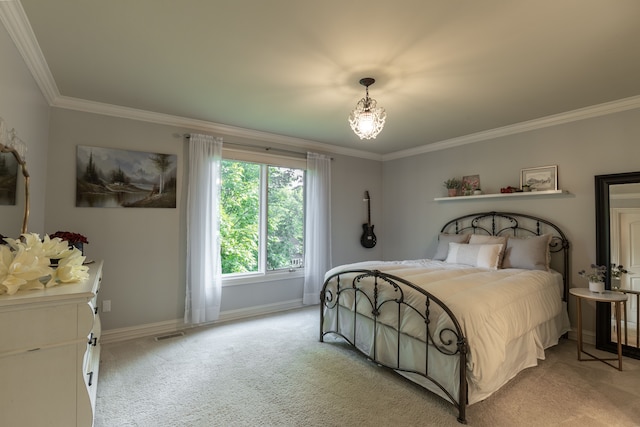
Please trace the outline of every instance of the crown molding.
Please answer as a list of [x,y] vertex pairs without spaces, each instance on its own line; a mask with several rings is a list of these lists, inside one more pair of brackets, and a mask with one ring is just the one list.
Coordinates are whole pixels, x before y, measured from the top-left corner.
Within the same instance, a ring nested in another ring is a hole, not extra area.
[[148,111],[68,97],[61,95],[43,54],[24,10],[19,0],[0,0],[0,19],[22,57],[49,105],[55,107],[149,122],[226,135],[259,140],[263,142],[278,144],[299,149],[318,151],[367,159],[381,161],[382,155],[365,151],[346,148],[324,143],[242,128]]
[[382,161],[388,161],[455,147],[510,135],[527,132],[572,122],[640,108],[640,96],[636,96],[561,113],[541,118],[463,136],[433,143],[410,149],[390,153],[382,156]]
[[455,147],[572,122],[606,115],[633,109],[640,108],[640,96],[631,97],[502,127],[424,145],[383,155],[307,140],[193,119],[68,97],[61,95],[42,52],[23,8],[19,0],[0,0],[0,21],[5,27],[50,106],[180,127],[189,129],[259,140],[270,143],[293,147],[380,161],[388,161]]
[[50,106],[66,109],[142,121],[200,131],[227,136],[232,136],[256,140],[267,143],[278,144],[294,148],[355,157],[379,161],[383,160],[381,155],[308,140],[248,129],[211,122],[126,107],[63,96],[58,96]]
[[29,21],[21,4],[18,0],[5,0],[0,2],[0,19],[21,55],[44,96],[48,103],[51,105],[60,93],[39,45]]

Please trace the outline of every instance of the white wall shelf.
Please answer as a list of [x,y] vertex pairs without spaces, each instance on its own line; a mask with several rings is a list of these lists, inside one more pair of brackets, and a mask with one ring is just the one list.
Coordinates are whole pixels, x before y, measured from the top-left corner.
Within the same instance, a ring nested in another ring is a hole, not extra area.
[[546,190],[544,191],[521,192],[511,193],[501,193],[487,194],[464,196],[444,197],[434,198],[434,201],[456,201],[476,199],[480,199],[512,197],[528,197],[551,196],[557,196],[569,194],[569,191],[559,190]]

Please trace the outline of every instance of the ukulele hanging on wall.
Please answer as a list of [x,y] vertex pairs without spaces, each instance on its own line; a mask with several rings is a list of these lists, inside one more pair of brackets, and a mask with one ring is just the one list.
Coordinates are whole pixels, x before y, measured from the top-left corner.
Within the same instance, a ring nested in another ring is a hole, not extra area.
[[374,226],[371,224],[370,213],[370,199],[369,192],[365,190],[365,196],[364,201],[368,202],[367,203],[368,217],[368,222],[362,225],[363,231],[361,238],[361,245],[366,248],[373,248],[376,244],[377,240],[373,230]]

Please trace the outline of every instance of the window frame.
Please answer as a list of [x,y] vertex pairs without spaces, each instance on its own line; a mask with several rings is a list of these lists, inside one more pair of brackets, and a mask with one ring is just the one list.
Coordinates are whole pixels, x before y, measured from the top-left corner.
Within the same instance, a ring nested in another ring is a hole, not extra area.
[[[304,277],[304,267],[272,270],[267,270],[267,258],[266,254],[267,238],[267,210],[268,188],[266,184],[268,176],[268,167],[261,167],[260,178],[260,218],[259,231],[260,235],[258,265],[258,272],[230,273],[222,275],[222,287],[228,286],[275,281]],[[223,147],[222,160],[245,162],[268,166],[301,169],[305,172],[304,200],[306,200],[306,158],[299,158],[268,153],[243,150]],[[303,209],[306,209],[306,204],[303,200]]]

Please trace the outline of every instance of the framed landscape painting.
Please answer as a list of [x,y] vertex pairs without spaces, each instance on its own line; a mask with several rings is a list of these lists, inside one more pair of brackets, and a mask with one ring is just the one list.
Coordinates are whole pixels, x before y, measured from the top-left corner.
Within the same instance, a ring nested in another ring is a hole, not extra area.
[[85,146],[77,146],[76,175],[76,207],[129,207],[152,208],[175,208],[177,183],[176,175],[177,167],[177,156],[170,154],[155,153]]

